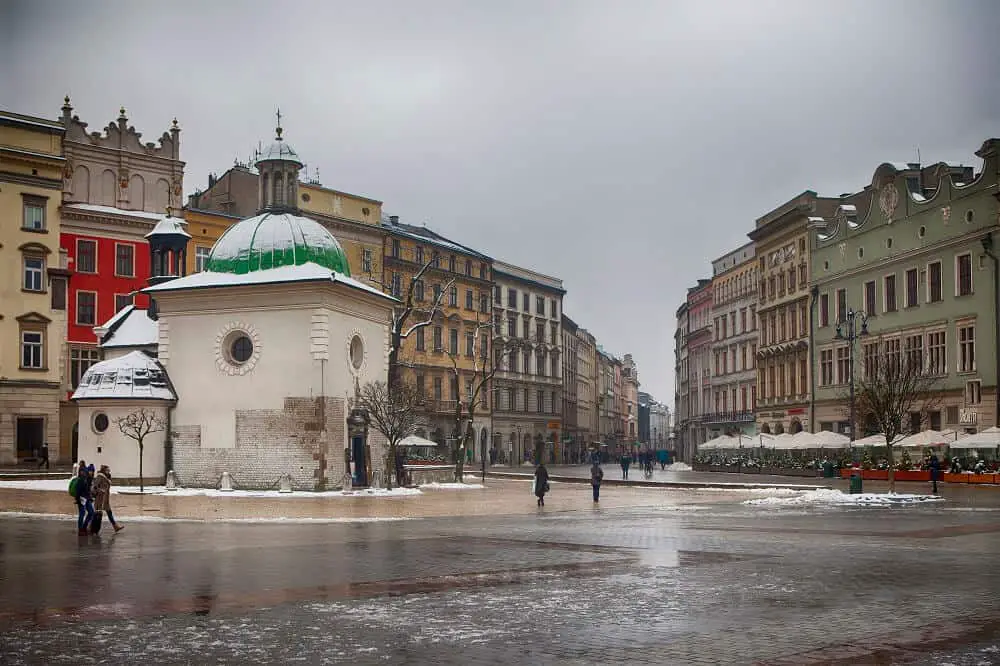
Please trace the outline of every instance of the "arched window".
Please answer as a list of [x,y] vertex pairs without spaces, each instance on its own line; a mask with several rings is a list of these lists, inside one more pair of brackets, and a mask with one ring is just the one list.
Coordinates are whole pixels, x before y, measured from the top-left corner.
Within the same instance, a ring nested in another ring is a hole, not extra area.
[[273,187],[272,204],[277,206],[285,204],[284,197],[283,176],[281,172],[276,172],[274,175]]
[[296,176],[294,171],[290,171],[287,175],[287,186],[286,203],[289,205],[296,205],[295,191],[296,185]]
[[269,174],[266,173],[262,174],[261,203],[261,207],[265,208],[269,206],[268,195],[269,197]]

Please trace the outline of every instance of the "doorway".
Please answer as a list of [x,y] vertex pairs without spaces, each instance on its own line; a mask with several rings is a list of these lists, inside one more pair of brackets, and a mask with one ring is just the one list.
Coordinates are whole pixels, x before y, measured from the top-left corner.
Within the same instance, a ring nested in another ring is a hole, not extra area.
[[44,441],[44,417],[16,417],[16,448],[18,461],[31,458],[35,458]]
[[367,463],[365,455],[365,438],[362,434],[352,437],[352,456],[354,464],[353,485],[357,487],[368,487],[367,467]]

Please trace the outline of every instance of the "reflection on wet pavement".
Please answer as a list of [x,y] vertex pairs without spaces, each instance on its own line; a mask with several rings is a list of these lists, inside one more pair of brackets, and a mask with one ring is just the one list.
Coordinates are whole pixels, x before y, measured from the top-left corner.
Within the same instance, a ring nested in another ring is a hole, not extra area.
[[55,663],[63,659],[117,663],[490,663],[760,663],[777,664],[862,663],[878,654],[889,663],[920,657],[925,662],[988,663],[1000,623],[1000,572],[990,565],[1000,544],[994,513],[955,511],[955,505],[860,509],[817,507],[777,510],[720,502],[705,504],[698,497],[695,511],[682,506],[626,506],[589,511],[436,518],[390,523],[267,525],[220,523],[134,523],[122,534],[77,539],[71,521],[0,518],[0,571],[4,584],[0,615],[5,664]]

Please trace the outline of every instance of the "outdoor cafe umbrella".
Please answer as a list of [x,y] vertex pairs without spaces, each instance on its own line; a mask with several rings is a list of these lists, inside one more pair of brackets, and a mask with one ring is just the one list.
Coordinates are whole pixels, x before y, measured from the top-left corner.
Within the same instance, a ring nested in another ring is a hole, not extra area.
[[[874,446],[872,447],[886,446],[886,441],[885,434],[881,433],[877,433],[854,441],[851,445],[857,447]],[[893,444],[896,445],[905,437],[902,435],[898,435],[894,440]]]
[[991,427],[979,433],[964,436],[949,444],[950,448],[955,449],[991,449],[1000,447],[1000,428],[996,427]]
[[895,446],[903,448],[924,448],[943,445],[953,444],[955,441],[955,431],[951,430],[938,431],[932,430],[925,430],[913,434],[895,443]]
[[722,435],[720,436],[709,440],[698,446],[698,451],[703,451],[725,449],[739,448],[739,445],[732,443],[733,438],[727,435]]
[[846,435],[830,431],[821,431],[812,435],[812,444],[811,448],[820,449],[845,449],[850,447],[850,438]]

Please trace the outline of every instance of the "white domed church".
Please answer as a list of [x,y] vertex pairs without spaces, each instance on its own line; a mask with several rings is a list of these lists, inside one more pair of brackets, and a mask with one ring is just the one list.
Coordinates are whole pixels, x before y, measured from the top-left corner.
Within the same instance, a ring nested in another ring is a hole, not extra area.
[[215,244],[203,272],[185,276],[183,258],[188,237],[182,220],[167,217],[148,236],[153,264],[148,311],[128,308],[97,329],[107,358],[89,369],[73,397],[80,409],[80,459],[110,465],[119,479],[138,477],[138,446],[115,426],[118,418],[144,408],[156,412],[166,425],[165,431],[151,433],[144,443],[143,476],[162,481],[168,470],[174,470],[181,486],[216,487],[225,471],[240,488],[273,488],[286,473],[296,489],[340,488],[345,472],[351,472],[355,485],[368,485],[384,465],[385,442],[377,432],[348,437],[349,402],[359,385],[387,378],[387,354],[393,298],[351,276],[347,257],[337,240],[321,224],[301,215],[296,207],[300,158],[282,138],[280,126],[275,140],[256,162],[260,180],[260,209],[257,215],[234,224]]

